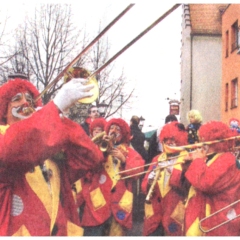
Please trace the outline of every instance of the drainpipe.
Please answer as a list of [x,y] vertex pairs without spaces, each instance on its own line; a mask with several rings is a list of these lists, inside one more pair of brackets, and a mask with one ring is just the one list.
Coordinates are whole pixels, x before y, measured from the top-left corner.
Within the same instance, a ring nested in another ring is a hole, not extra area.
[[190,49],[190,108],[189,110],[193,109],[192,108],[192,87],[193,89],[192,84],[192,80],[193,82],[192,75],[192,71],[193,65],[192,67],[193,61],[193,37],[191,34],[191,41],[190,46],[191,44]]

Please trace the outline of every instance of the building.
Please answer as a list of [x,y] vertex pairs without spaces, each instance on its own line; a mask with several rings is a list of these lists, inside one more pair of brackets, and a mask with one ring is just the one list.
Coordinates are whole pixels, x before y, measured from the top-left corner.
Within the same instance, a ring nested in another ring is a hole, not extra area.
[[196,109],[200,111],[203,117],[203,122],[206,122],[210,120],[221,120],[221,108],[222,56],[222,23],[221,19],[223,11],[227,8],[228,4],[183,4],[182,27],[182,38],[181,61],[181,78],[180,121],[186,125],[187,123],[187,112],[192,109]]
[[223,41],[222,48],[222,90],[221,113],[221,117],[222,121],[228,124],[231,118],[235,118],[240,119],[240,112],[239,103],[240,105],[238,94],[239,90],[240,68],[240,50],[239,35],[240,13],[240,4],[229,4],[222,16],[222,37]]

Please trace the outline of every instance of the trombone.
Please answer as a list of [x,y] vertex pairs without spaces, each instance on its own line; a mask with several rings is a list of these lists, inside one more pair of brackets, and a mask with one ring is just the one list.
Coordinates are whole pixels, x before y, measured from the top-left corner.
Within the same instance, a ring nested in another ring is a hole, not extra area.
[[[218,140],[202,142],[193,144],[186,145],[180,146],[170,146],[165,144],[164,146],[165,150],[174,154],[176,154],[183,151],[186,151],[189,153],[179,154],[174,156],[168,157],[165,159],[158,162],[164,161],[167,161],[174,158],[179,157],[190,155],[195,152],[193,151],[189,152],[188,151],[194,149],[200,148],[206,145],[212,145],[210,144],[220,143],[233,140],[237,140],[240,139],[240,136],[236,136],[228,138]],[[137,167],[135,168],[134,168],[126,170],[119,172],[119,174],[137,169],[142,167]],[[148,163],[150,164],[145,164],[144,167],[156,164],[157,163]],[[233,147],[232,150],[239,148],[240,147]],[[210,155],[214,153],[209,153],[206,155]]]
[[207,233],[216,229],[226,224],[235,219],[240,217],[240,214],[237,215],[232,218],[229,219],[209,229],[204,229],[204,227],[202,227],[202,222],[203,222],[223,211],[230,207],[231,207],[236,204],[240,202],[240,199],[228,205],[206,217],[201,219],[199,223],[199,227],[202,232]]
[[[92,78],[102,71],[102,70],[112,62],[120,55],[138,40],[155,26],[166,17],[173,11],[181,5],[182,4],[176,4],[166,12],[141,33],[124,47],[111,58],[104,64],[100,67],[93,73],[89,76],[87,78],[88,80]],[[71,67],[77,62],[84,52],[85,53],[88,48],[100,38],[103,34],[102,32],[86,49],[85,49],[61,72],[47,87],[46,87],[34,101],[36,102],[43,94],[61,79],[68,70]],[[95,86],[93,90],[94,91],[95,90],[94,94],[95,98],[94,100],[93,97],[88,98],[91,100],[87,101],[86,102],[86,98],[80,100],[80,102],[83,101],[83,103],[90,103],[94,101],[95,101],[99,94],[95,94],[96,90],[98,93],[99,89],[98,91],[97,80],[95,83],[93,80],[92,84],[93,82]],[[130,4],[130,6],[117,18],[112,22],[114,23],[128,10],[135,4]],[[110,28],[108,27],[107,27],[104,32]]]
[[99,149],[103,152],[107,152],[112,149],[113,145],[114,145],[114,141],[116,136],[114,134],[109,136],[110,137],[109,141],[105,141],[103,138],[104,135],[106,135],[106,132],[104,131],[100,133],[95,136],[91,139],[95,144],[99,145]]
[[[87,45],[87,47],[82,50],[65,68],[51,83],[47,85],[45,89],[39,94],[35,100],[36,103],[48,90],[62,78],[67,71],[69,71],[74,64],[77,63],[77,62],[83,54],[87,52],[88,50],[89,49],[114,25],[126,12],[132,8],[135,4],[131,4],[123,11],[106,27],[105,27],[95,39]],[[97,99],[94,99],[92,102]]]

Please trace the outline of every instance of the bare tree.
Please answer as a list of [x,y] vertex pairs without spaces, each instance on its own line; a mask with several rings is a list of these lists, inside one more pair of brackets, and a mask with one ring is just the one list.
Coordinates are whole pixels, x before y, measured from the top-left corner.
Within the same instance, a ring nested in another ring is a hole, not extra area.
[[[15,33],[15,44],[10,53],[14,56],[11,60],[11,68],[13,72],[18,72],[25,73],[28,77],[37,87],[42,92],[66,67],[86,45],[86,32],[81,34],[81,41],[79,41],[81,31],[74,27],[71,21],[72,17],[71,9],[70,5],[50,4],[45,5],[40,5],[40,9],[36,7],[33,16],[28,16],[23,24],[18,27]],[[106,117],[110,117],[121,109],[124,105],[128,103],[132,95],[133,90],[127,92],[126,87],[127,82],[123,70],[117,77],[113,75],[115,69],[114,65],[109,65],[96,76],[99,86],[100,93],[95,105],[98,105],[104,101],[108,106]],[[110,48],[107,38],[101,38],[92,48],[91,50],[79,59],[76,66],[87,67],[90,72],[93,72],[104,64],[108,58]],[[70,118],[80,123],[87,115],[86,109],[89,105],[77,103],[75,108],[71,108]],[[63,79],[57,83],[49,91],[44,94],[43,101],[46,104],[63,84]],[[121,97],[121,101],[119,103],[119,97]],[[101,26],[99,25],[99,34]]]
[[0,63],[0,84],[2,84],[7,81],[9,70],[8,62],[15,56],[15,52],[14,54],[10,54],[8,53],[9,41],[8,36],[9,38],[9,34],[7,31],[7,25],[9,17],[7,15],[0,23]]
[[[28,75],[40,91],[46,88],[53,79],[55,79],[75,56],[76,50],[81,51],[79,37],[81,31],[74,26],[71,20],[72,13],[71,10],[71,6],[66,4],[63,5],[59,4],[48,4],[46,5],[40,5],[40,8],[35,8],[34,16],[28,19],[24,24],[19,26],[16,32],[16,43],[15,48],[11,50],[16,54],[12,61],[13,71],[17,72],[21,71]],[[61,86],[62,82],[60,80],[59,83],[55,84],[49,91],[44,94],[42,102],[47,103],[55,93]],[[80,61],[84,62],[83,57]]]

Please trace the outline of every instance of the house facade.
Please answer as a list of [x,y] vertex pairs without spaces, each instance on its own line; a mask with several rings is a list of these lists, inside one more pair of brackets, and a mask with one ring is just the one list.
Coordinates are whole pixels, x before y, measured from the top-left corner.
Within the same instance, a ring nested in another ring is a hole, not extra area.
[[239,41],[240,39],[239,35],[240,13],[240,4],[229,4],[222,16],[222,52],[222,88],[221,111],[221,118],[223,122],[228,123],[231,118],[235,118],[240,119],[240,103],[238,93],[239,95],[240,63],[240,45]]
[[180,115],[180,121],[186,125],[187,123],[187,113],[192,109],[196,109],[200,111],[204,122],[212,120],[221,120],[221,112],[222,76],[222,13],[228,6],[228,4],[183,4],[182,27],[182,38],[181,61],[181,82]]

